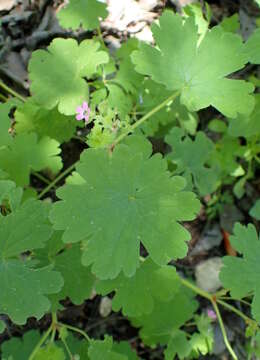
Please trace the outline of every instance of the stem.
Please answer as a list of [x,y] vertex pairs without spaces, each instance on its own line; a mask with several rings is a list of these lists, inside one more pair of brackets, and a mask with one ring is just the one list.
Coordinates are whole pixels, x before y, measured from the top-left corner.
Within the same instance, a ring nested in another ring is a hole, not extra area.
[[229,352],[234,360],[238,360],[238,359],[229,342],[226,332],[221,315],[219,311],[219,309],[217,305],[216,301],[213,300],[211,301],[218,319],[218,320],[222,334],[224,342]]
[[[228,340],[226,332],[221,315],[218,308],[216,301],[223,303],[223,306],[230,305],[224,302],[216,300],[215,301],[215,296],[201,289],[195,285],[185,279],[181,278],[180,280],[183,285],[189,288],[201,296],[209,300],[212,304],[216,313],[220,327],[222,334],[224,342],[229,352],[234,360],[238,360],[238,359],[231,346]],[[234,311],[232,306],[232,311]],[[237,310],[235,307],[234,309]]]
[[46,188],[42,190],[38,196],[38,199],[41,199],[51,188],[55,186],[57,182],[58,182],[64,177],[72,171],[75,168],[76,162],[59,174],[59,176],[52,181]]
[[0,100],[4,101],[5,103],[7,100],[7,99],[4,95],[0,93]]
[[226,302],[219,299],[217,299],[217,303],[218,303],[227,309],[235,313],[239,316],[244,319],[246,323],[249,323],[256,322],[244,314],[236,308],[233,306],[227,303]]
[[152,116],[166,106],[170,101],[174,101],[179,95],[180,91],[176,91],[169,97],[161,103],[146,114],[140,119],[132,125],[131,125],[127,131],[119,136],[114,142],[111,147],[112,148],[125,138],[128,134],[134,130]]
[[185,286],[189,288],[194,291],[194,292],[207,299],[211,302],[212,302],[213,298],[213,296],[207,292],[201,289],[187,280],[182,278],[180,278],[181,283]]
[[68,354],[70,359],[73,360],[73,354],[71,352],[65,339],[61,337],[61,340]]
[[47,184],[49,184],[52,182],[39,173],[35,172],[33,172],[32,175],[36,177],[43,182]]
[[24,97],[23,97],[15,91],[1,81],[0,82],[0,87],[6,91],[8,93],[19,99],[24,102],[26,101]]
[[64,324],[59,323],[58,325],[62,327],[62,326],[72,331],[76,332],[80,334],[88,341],[90,341],[91,340],[88,335],[87,335],[85,331],[82,330],[77,328],[70,325]]
[[44,334],[34,349],[30,356],[28,360],[33,360],[35,356],[48,337],[53,329],[53,322],[50,327],[48,329]]

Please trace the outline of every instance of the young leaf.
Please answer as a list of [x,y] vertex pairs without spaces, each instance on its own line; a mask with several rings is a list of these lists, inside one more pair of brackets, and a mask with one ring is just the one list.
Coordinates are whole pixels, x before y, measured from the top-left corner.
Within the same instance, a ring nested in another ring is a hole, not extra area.
[[[243,46],[242,39],[237,35],[225,32],[220,26],[216,26],[206,33],[202,40],[198,45],[198,38],[197,29],[192,18],[188,18],[185,22],[179,15],[166,11],[160,18],[158,25],[154,24],[152,30],[157,46],[156,48],[143,43],[138,51],[133,51],[132,60],[136,66],[136,70],[142,74],[149,75],[154,81],[164,84],[169,90],[181,92],[181,103],[187,106],[189,110],[196,111],[211,105],[228,117],[236,117],[237,113],[248,114],[253,110],[254,100],[250,94],[254,89],[253,85],[242,80],[233,80],[225,77],[244,67],[248,60],[247,54],[243,52]],[[215,53],[213,61],[211,55]]]
[[64,28],[78,29],[81,25],[85,30],[92,30],[99,27],[99,18],[105,19],[108,14],[106,9],[106,5],[98,0],[70,0],[68,4],[58,12],[57,16],[60,24]]
[[167,157],[177,164],[177,172],[185,177],[190,184],[192,178],[195,185],[201,195],[209,194],[215,190],[217,186],[217,176],[215,168],[206,167],[207,161],[208,163],[214,150],[214,145],[210,139],[202,132],[198,132],[194,141],[193,142],[189,136],[184,137],[185,133],[181,128],[174,127],[164,140],[172,147],[172,151]]
[[260,266],[259,262],[260,250],[260,242],[255,228],[251,223],[247,227],[236,222],[234,229],[234,236],[230,237],[231,244],[239,253],[243,255],[243,258],[228,256],[224,257],[223,262],[224,265],[220,273],[220,279],[225,287],[231,290],[231,295],[235,298],[241,298],[253,291],[252,314],[257,321],[260,321],[260,288],[259,284],[260,274]]
[[98,340],[91,340],[88,352],[89,358],[91,360],[126,360],[129,358],[128,357],[122,354],[113,351],[113,342],[111,337],[107,336],[104,337],[106,338],[102,341]]
[[13,139],[9,146],[2,149],[0,149],[0,158],[1,168],[8,173],[10,179],[14,180],[18,186],[24,186],[29,184],[29,176],[31,170],[38,171],[46,169],[50,169],[53,173],[57,173],[61,169],[62,165],[61,159],[58,155],[61,151],[59,147],[59,144],[56,140],[45,137],[37,141],[37,136],[33,133],[29,134],[26,133],[18,135]]
[[75,121],[75,116],[66,116],[58,112],[56,108],[49,110],[40,107],[31,99],[17,108],[15,115],[15,128],[16,134],[36,132],[39,138],[46,136],[56,140],[60,143],[66,142],[72,137],[76,130],[76,126],[83,126],[83,123]]
[[179,289],[180,283],[175,268],[167,265],[160,267],[155,264],[148,258],[141,265],[137,270],[135,275],[131,278],[127,278],[121,274],[114,280],[102,281],[97,284],[96,288],[97,292],[103,295],[107,294],[115,290],[116,294],[113,299],[113,310],[118,312],[122,306],[124,316],[137,317],[142,315],[151,313],[153,311],[155,298],[164,301],[169,301],[176,293]]
[[27,266],[25,262],[17,259],[21,253],[42,247],[51,235],[52,231],[50,226],[47,221],[48,210],[44,204],[34,200],[28,200],[19,209],[7,216],[0,217],[0,280],[2,288],[0,295],[0,312],[8,315],[16,324],[23,324],[29,316],[34,316],[39,319],[49,309],[50,304],[45,295],[54,293],[59,291],[63,284],[63,281],[59,273],[52,271],[51,268],[32,269]]
[[48,51],[42,50],[36,50],[33,54],[29,64],[29,76],[32,83],[31,88],[34,100],[40,105],[48,109],[52,109],[58,106],[59,112],[68,115],[74,115],[76,111],[76,107],[88,98],[88,86],[83,77],[90,77],[96,73],[99,65],[107,63],[109,59],[107,53],[99,50],[100,44],[92,40],[84,40],[79,45],[75,39],[67,39],[55,38],[48,48]]
[[182,331],[177,329],[177,330],[172,332],[171,338],[167,345],[167,347],[164,352],[165,358],[165,360],[170,360],[174,359],[177,354],[180,359],[186,359],[190,353],[192,349],[191,345],[186,336],[186,333]]
[[83,260],[85,265],[92,264],[92,271],[101,279],[114,279],[122,270],[126,276],[133,276],[139,263],[139,255],[140,241],[145,246],[153,261],[159,265],[166,265],[170,259],[185,256],[187,249],[186,241],[190,240],[190,235],[178,222],[193,219],[200,205],[194,194],[182,190],[185,185],[184,179],[180,177],[171,177],[167,169],[167,164],[158,153],[151,157],[151,149],[149,142],[142,140],[142,147],[146,151],[141,153],[133,135],[127,145],[123,144],[116,146],[111,156],[107,150],[95,149],[89,149],[83,152],[80,162],[76,169],[79,174],[87,181],[83,185],[66,185],[57,191],[57,195],[62,201],[56,202],[50,216],[56,230],[65,230],[63,238],[64,242],[75,242],[87,239]]

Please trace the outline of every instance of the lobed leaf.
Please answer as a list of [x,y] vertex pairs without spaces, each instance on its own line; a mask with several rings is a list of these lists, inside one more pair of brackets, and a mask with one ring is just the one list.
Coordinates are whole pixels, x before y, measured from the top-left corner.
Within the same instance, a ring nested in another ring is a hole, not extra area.
[[83,264],[88,265],[92,264],[92,272],[102,279],[114,279],[122,270],[126,276],[133,276],[139,263],[139,255],[140,241],[145,246],[153,261],[159,265],[165,265],[173,258],[184,257],[187,251],[187,242],[190,238],[189,233],[180,225],[180,221],[193,219],[200,205],[194,194],[182,190],[185,185],[184,179],[180,177],[171,177],[167,169],[167,162],[158,154],[151,157],[151,147],[148,141],[138,140],[133,136],[127,144],[117,145],[111,156],[105,149],[88,149],[82,153],[80,162],[76,169],[79,174],[87,182],[80,185],[66,185],[57,191],[57,196],[62,200],[55,203],[51,212],[50,217],[56,230],[64,230],[63,239],[65,243],[85,240],[85,250],[83,256]]
[[[249,114],[254,108],[254,99],[250,94],[254,89],[253,85],[242,80],[233,80],[226,77],[232,73],[244,67],[248,60],[248,56],[244,51],[242,40],[238,35],[226,32],[219,26],[213,27],[199,43],[197,28],[192,18],[183,21],[183,17],[166,10],[161,17],[158,25],[153,23],[152,30],[157,46],[156,48],[143,43],[138,51],[133,51],[132,58],[138,73],[150,76],[154,81],[165,85],[170,90],[180,92],[181,103],[188,107],[192,111],[197,111],[211,105],[228,117],[236,117],[238,113]],[[214,53],[214,61],[211,60]]]
[[59,112],[68,115],[73,115],[76,111],[76,107],[88,98],[88,85],[84,78],[89,78],[97,72],[99,65],[107,63],[109,59],[107,53],[99,50],[100,46],[98,42],[91,40],[84,40],[79,45],[75,39],[66,39],[56,38],[51,43],[47,51],[43,50],[36,50],[33,54],[29,64],[29,75],[31,82],[31,92],[36,103],[48,109],[54,109],[57,105]]

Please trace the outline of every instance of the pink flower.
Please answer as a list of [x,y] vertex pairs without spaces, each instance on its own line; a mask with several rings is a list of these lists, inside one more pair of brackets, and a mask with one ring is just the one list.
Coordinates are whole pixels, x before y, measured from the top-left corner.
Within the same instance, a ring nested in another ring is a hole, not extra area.
[[217,319],[216,313],[211,309],[208,309],[207,312],[208,317],[213,320],[213,321]]
[[84,119],[86,124],[88,122],[90,114],[90,109],[87,102],[84,101],[82,105],[77,107],[76,111],[77,115],[76,116],[76,120],[79,121]]

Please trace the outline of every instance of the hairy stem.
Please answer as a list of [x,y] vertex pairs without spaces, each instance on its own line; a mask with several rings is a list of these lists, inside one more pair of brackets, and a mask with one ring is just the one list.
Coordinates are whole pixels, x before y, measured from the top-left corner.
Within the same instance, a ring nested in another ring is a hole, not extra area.
[[26,101],[25,98],[12,89],[4,83],[1,80],[0,82],[0,87],[8,93],[15,97],[24,102]]
[[116,145],[124,139],[128,134],[132,132],[138,127],[151,117],[156,113],[166,106],[169,102],[173,101],[179,96],[180,92],[178,91],[176,91],[169,97],[161,103],[155,107],[150,111],[147,113],[140,119],[132,125],[129,127],[128,131],[127,131],[123,133],[115,139],[115,140],[111,147],[113,148]]

